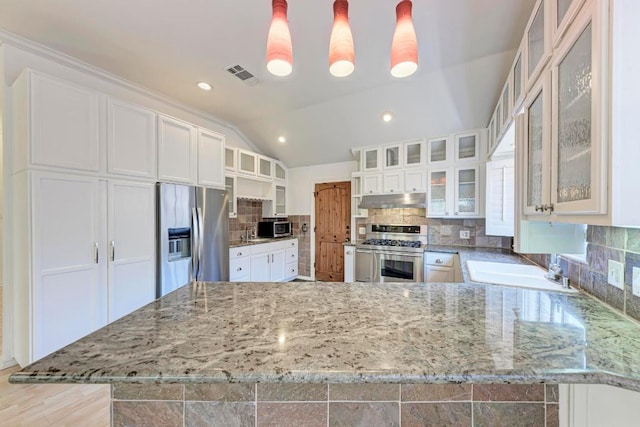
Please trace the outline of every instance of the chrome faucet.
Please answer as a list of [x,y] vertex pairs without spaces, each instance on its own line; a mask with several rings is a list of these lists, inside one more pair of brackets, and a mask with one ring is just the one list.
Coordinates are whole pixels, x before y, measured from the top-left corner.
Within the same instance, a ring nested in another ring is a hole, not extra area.
[[546,279],[556,282],[560,282],[562,279],[562,275],[563,271],[559,264],[555,262],[551,262],[548,267],[548,272],[545,276]]

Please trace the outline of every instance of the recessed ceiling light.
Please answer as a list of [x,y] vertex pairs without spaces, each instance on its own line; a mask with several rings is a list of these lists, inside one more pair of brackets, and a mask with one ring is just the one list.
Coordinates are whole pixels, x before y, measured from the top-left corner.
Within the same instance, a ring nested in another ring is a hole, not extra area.
[[385,122],[389,122],[393,120],[393,114],[390,112],[384,112],[383,114],[382,112],[381,119]]
[[278,140],[280,143],[284,143],[286,142],[286,138],[284,136],[280,136],[279,135]]
[[213,87],[209,84],[205,82],[198,82],[197,85],[200,89],[207,91],[210,91],[212,88]]

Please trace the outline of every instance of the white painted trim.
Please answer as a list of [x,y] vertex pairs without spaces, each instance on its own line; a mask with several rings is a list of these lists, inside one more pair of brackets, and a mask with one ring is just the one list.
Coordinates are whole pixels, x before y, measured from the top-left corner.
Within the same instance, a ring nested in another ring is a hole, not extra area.
[[11,358],[10,358],[6,360],[2,359],[0,359],[0,370],[2,370],[10,368],[14,366],[18,365],[15,359]]
[[[315,281],[315,233],[315,198],[313,195],[311,200],[310,225],[311,223],[310,238],[310,260],[311,264],[310,266],[311,280]],[[338,182],[343,182],[347,181],[351,183],[351,176],[349,176],[337,178],[338,177],[326,178],[317,178],[310,181],[312,196],[315,190],[316,184]],[[353,215],[351,215],[352,220]],[[351,200],[348,201],[351,203]]]
[[240,138],[244,142],[255,151],[263,154],[262,150],[255,146],[241,130],[231,123],[192,107],[167,96],[143,87],[137,84],[85,62],[73,57],[5,30],[0,29],[0,44],[5,43],[15,47],[73,69],[107,81],[113,84],[118,85],[134,92],[183,110],[205,120],[211,121],[219,125],[227,128],[236,133]]
[[314,279],[310,276],[299,276],[301,275],[297,276],[297,279],[303,280],[307,280],[311,281]]

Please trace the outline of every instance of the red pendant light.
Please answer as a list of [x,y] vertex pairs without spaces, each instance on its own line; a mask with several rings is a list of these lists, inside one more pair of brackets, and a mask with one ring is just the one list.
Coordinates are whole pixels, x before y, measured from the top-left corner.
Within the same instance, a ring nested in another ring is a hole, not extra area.
[[329,70],[332,75],[338,77],[345,77],[351,74],[354,70],[354,43],[348,19],[348,0],[336,0],[333,5],[334,15],[334,21],[330,39],[329,60],[330,65]]
[[292,42],[287,20],[287,9],[288,5],[286,0],[272,0],[272,20],[268,36],[267,47],[267,67],[268,71],[277,76],[288,76],[292,71]]
[[396,8],[397,21],[393,39],[391,55],[391,72],[392,76],[399,78],[411,76],[418,69],[418,54],[417,39],[412,20],[412,4],[411,0],[403,0],[399,2]]

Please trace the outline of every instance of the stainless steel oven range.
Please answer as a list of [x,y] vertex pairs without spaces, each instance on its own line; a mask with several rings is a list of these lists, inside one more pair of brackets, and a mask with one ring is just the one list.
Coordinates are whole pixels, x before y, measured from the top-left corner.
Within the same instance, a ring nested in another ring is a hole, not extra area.
[[423,282],[423,260],[424,248],[427,243],[427,226],[391,225],[367,224],[366,240],[356,246],[355,273],[355,281],[366,282]]

